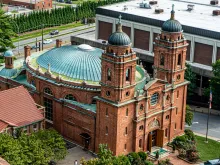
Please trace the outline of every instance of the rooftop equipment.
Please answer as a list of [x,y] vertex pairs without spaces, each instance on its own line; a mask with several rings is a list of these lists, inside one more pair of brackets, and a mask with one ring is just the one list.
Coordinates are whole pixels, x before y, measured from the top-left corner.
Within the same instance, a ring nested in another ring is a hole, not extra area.
[[194,7],[195,5],[188,4],[187,6],[187,10],[190,11],[194,10]]
[[146,3],[148,2],[143,1],[144,2],[140,3],[139,7],[140,5],[140,8],[152,9],[151,8],[150,4]]

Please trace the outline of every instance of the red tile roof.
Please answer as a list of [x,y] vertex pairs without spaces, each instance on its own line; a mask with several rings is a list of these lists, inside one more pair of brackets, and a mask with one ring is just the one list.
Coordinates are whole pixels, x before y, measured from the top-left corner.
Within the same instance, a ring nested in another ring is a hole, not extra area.
[[10,165],[10,164],[0,157],[0,165]]
[[27,125],[31,123],[39,121],[43,119],[43,114],[41,114],[40,110],[38,110],[33,99],[27,90],[22,85],[18,87],[7,90],[1,91],[0,94],[0,120],[9,125],[20,126]]
[[0,120],[0,133],[3,129],[7,128],[7,127],[9,124],[5,122]]

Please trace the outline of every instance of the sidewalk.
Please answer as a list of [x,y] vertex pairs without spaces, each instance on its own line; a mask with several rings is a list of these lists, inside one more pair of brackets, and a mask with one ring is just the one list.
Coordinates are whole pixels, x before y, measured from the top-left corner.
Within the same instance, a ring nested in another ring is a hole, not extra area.
[[[208,113],[208,108],[202,107],[192,105],[188,105],[191,107],[192,111],[194,111],[204,113]],[[210,114],[215,115],[216,115],[220,116],[220,111],[211,109],[210,112]]]

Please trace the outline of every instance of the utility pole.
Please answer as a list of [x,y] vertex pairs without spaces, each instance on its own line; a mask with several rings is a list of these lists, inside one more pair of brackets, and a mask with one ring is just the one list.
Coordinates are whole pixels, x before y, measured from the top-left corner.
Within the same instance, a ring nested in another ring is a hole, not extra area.
[[43,49],[43,32],[44,24],[41,25],[42,29],[42,51]]
[[36,40],[36,44],[35,42],[36,49],[36,53],[37,51],[37,37]]
[[211,107],[212,103],[211,105],[212,99],[212,91],[210,86],[210,93],[209,104],[208,113],[207,124],[206,137],[206,141],[204,142],[208,143],[208,139],[207,138],[208,134],[209,120],[210,114],[210,110],[212,106]]

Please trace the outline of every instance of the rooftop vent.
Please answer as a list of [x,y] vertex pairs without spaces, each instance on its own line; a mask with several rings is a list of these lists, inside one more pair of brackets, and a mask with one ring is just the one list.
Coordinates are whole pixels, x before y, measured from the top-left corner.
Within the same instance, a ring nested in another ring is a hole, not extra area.
[[188,4],[187,6],[187,10],[190,11],[194,10],[194,7],[195,5]]
[[165,11],[162,9],[155,9],[155,13],[158,14],[163,13]]
[[151,8],[150,4],[146,3],[148,2],[143,1],[143,2],[139,4],[140,8],[152,9]]
[[216,16],[220,15],[220,10],[213,10],[213,15]]
[[218,0],[211,0],[210,3],[212,5],[217,5],[218,4]]
[[151,5],[153,5],[157,4],[157,1],[156,1],[152,0],[154,1],[149,1],[150,6]]
[[124,11],[128,10],[128,8],[125,4],[124,7],[123,11],[124,9]]

